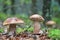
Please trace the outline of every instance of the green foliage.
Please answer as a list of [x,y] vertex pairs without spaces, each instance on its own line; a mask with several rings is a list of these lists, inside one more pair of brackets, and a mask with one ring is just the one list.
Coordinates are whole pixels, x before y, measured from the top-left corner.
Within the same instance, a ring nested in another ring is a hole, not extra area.
[[27,4],[31,3],[31,0],[20,0],[20,4],[23,5],[24,3]]
[[0,13],[0,18],[1,20],[5,20],[7,17],[7,15],[3,13]]
[[24,4],[24,0],[20,0],[20,4],[23,5]]
[[16,31],[17,35],[18,34],[24,31],[22,28],[17,28]]
[[58,29],[53,29],[49,30],[48,34],[49,32],[48,36],[52,38],[53,39],[59,39],[60,37],[60,30]]
[[6,3],[7,5],[11,5],[11,0],[7,0]]
[[10,5],[11,5],[11,0],[3,0],[1,1],[5,3],[3,4]]
[[25,0],[26,5],[27,4],[31,3],[31,0]]
[[60,18],[55,18],[57,17],[53,18],[52,19],[52,20],[59,24],[60,24]]
[[2,33],[4,31],[3,28],[0,28],[0,33]]
[[34,28],[33,27],[29,27],[31,28],[27,29],[28,32],[33,32]]
[[15,16],[23,20],[24,20],[25,23],[29,25],[31,22],[31,21],[27,15],[25,14],[16,14]]
[[53,6],[53,11],[56,12],[60,9],[59,8],[58,6]]
[[1,3],[3,0],[0,0]]
[[24,28],[17,28],[16,31],[17,34],[24,32],[26,29],[28,33],[29,32],[33,32],[33,27],[28,28],[27,26],[26,28],[22,29]]

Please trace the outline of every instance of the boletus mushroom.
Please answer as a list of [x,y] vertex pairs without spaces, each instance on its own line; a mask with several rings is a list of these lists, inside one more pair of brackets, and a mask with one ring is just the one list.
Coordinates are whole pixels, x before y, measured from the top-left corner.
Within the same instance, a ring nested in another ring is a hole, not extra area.
[[44,20],[45,19],[41,16],[37,14],[33,14],[35,15],[30,16],[30,18],[33,22],[34,28],[34,32],[32,33],[36,34],[40,34],[39,33],[41,27],[40,22],[43,22]]
[[25,22],[23,20],[19,19],[16,17],[11,17],[13,18],[9,18],[4,21],[3,25],[8,25],[9,27],[8,31],[11,36],[12,33],[13,35],[16,30],[16,24],[23,24]]
[[51,27],[54,27],[56,23],[53,21],[51,20],[47,22],[46,23],[47,27],[48,25],[48,29],[51,29]]

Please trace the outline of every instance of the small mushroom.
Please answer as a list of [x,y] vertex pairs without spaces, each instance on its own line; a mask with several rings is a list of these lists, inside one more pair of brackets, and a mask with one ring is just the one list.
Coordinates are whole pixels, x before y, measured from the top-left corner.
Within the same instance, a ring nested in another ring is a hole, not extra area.
[[48,29],[51,29],[51,27],[54,27],[56,23],[53,21],[49,21],[47,22],[46,23],[47,27],[48,25]]
[[11,17],[13,18],[9,18],[4,21],[3,25],[7,25],[5,26],[9,25],[9,29],[8,32],[10,33],[14,33],[16,30],[16,24],[23,24],[24,22],[24,21],[15,17]]
[[44,20],[45,19],[41,16],[37,14],[33,14],[35,15],[30,16],[30,18],[33,22],[34,28],[34,34],[39,34],[40,29],[41,27],[40,22],[43,22]]

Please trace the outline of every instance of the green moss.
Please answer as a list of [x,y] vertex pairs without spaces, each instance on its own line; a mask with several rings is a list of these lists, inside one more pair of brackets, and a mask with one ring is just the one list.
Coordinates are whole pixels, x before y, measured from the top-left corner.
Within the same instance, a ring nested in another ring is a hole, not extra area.
[[51,29],[50,31],[49,29],[48,36],[54,39],[59,38],[60,38],[60,30],[58,29]]

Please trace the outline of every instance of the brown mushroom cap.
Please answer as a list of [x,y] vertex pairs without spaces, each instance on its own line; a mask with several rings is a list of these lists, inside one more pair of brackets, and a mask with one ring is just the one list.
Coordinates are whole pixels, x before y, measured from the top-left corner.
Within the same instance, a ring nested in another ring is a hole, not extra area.
[[4,21],[3,25],[15,24],[19,24],[22,23],[20,24],[24,23],[24,21],[15,17],[11,18],[9,18]]
[[48,26],[50,25],[54,25],[57,24],[53,21],[49,21],[45,24]]
[[39,22],[44,21],[44,18],[41,16],[37,14],[33,14],[35,15],[30,16],[30,19],[33,21],[41,21]]

